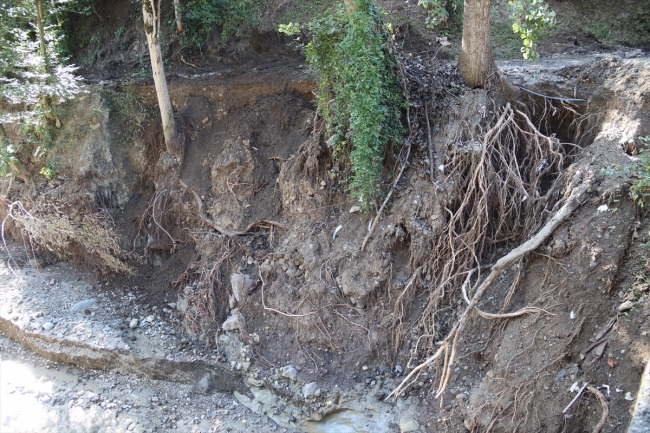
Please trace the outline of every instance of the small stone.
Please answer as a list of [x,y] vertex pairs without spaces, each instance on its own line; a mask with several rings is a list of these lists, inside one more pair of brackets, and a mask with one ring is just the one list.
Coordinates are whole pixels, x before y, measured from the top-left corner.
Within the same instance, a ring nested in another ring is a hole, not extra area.
[[172,309],[176,309],[176,303],[173,302],[171,303],[166,304]]
[[306,400],[307,399],[311,397],[318,396],[319,396],[321,392],[316,382],[310,382],[312,383],[305,384],[302,388],[302,393]]
[[153,322],[153,321],[155,317],[152,315],[150,315],[146,317],[146,321],[150,323]]
[[225,331],[231,331],[240,329],[245,322],[244,317],[240,314],[238,309],[233,309],[230,315],[222,325],[222,329]]
[[57,339],[58,338],[60,339],[64,337],[64,334],[62,333],[57,333],[56,337],[57,335]]
[[419,425],[416,420],[411,417],[412,416],[404,415],[400,418],[399,423],[400,433],[407,433],[416,431],[419,429]]
[[122,302],[122,306],[125,307],[129,307],[131,304],[129,300],[126,300]]
[[355,205],[350,208],[349,213],[357,213],[361,211],[361,207],[357,205]]
[[288,366],[285,366],[280,369],[282,377],[288,378],[292,381],[296,381],[298,372],[297,372],[296,368],[291,365],[286,365]]
[[625,395],[625,400],[629,401],[633,401],[635,399],[631,394],[631,392],[627,392]]
[[42,260],[38,259],[32,259],[28,261],[30,266],[31,267],[35,269],[41,269],[44,267],[44,263]]
[[635,304],[635,303],[629,300],[626,301],[619,305],[618,310],[620,312],[624,312],[630,310]]
[[205,373],[196,383],[194,387],[195,392],[202,395],[208,395],[214,386],[210,373]]
[[50,280],[49,285],[54,286],[56,284],[56,280],[55,279],[51,279],[53,280]]
[[54,328],[54,324],[50,322],[45,322],[42,327],[45,331],[49,331],[53,329]]
[[363,371],[367,371],[368,370],[368,366],[364,365],[363,364],[362,369]]
[[129,324],[129,328],[131,329],[135,329],[138,325],[138,319],[136,318],[132,318]]

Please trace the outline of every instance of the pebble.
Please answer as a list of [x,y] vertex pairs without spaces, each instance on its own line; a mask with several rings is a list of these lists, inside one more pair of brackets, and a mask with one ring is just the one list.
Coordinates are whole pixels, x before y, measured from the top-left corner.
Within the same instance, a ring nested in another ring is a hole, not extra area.
[[134,329],[138,326],[138,319],[136,318],[132,318],[129,324],[129,328]]
[[635,304],[635,303],[629,300],[626,301],[619,305],[618,310],[620,312],[624,312],[630,310]]
[[280,369],[282,377],[288,378],[292,381],[296,381],[298,372],[297,372],[296,368],[291,365],[288,365]]
[[303,395],[306,399],[314,396],[318,396],[322,393],[318,386],[316,382],[310,382],[312,383],[305,384],[302,388],[302,393]]
[[54,328],[54,324],[50,322],[45,322],[42,327],[45,331],[49,331],[53,329]]
[[152,315],[150,315],[146,317],[146,321],[150,323],[153,322],[153,321],[155,317]]
[[349,213],[357,213],[361,211],[361,207],[357,205],[355,205],[350,208]]

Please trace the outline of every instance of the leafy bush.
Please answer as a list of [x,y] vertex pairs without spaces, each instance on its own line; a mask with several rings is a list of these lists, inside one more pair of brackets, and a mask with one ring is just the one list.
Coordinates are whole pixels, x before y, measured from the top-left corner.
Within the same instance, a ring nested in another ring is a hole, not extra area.
[[637,139],[644,144],[643,145],[639,152],[639,158],[632,167],[632,174],[635,178],[630,189],[630,194],[632,198],[639,206],[644,207],[650,197],[650,136],[640,137]]
[[248,36],[259,20],[264,2],[259,0],[189,0],[184,8],[184,32],[188,45],[201,46],[211,31],[218,26],[222,28],[222,40],[224,41],[231,37],[240,38]]
[[419,0],[418,4],[423,6],[427,11],[427,17],[425,20],[425,25],[429,28],[433,29],[441,24],[454,20],[462,22],[463,0]]
[[[317,74],[317,93],[318,111],[325,120],[329,147],[333,149],[334,159],[340,161],[348,159],[351,166],[352,178],[349,186],[352,196],[362,198],[366,205],[379,196],[380,192],[377,185],[381,179],[382,163],[387,144],[397,141],[404,130],[400,121],[404,100],[396,70],[396,60],[390,52],[390,36],[373,1],[367,0],[357,0],[354,12],[348,13],[341,4],[331,16],[307,24],[312,38],[306,48],[307,59],[311,67]],[[285,33],[296,33],[297,27],[294,23],[281,28]]]
[[513,31],[521,36],[522,42],[521,52],[522,52],[524,59],[537,59],[539,55],[536,50],[536,42],[539,38],[539,34],[542,29],[550,27],[555,24],[555,12],[548,9],[543,0],[514,0],[509,3],[510,13],[510,18],[513,22],[512,27]]

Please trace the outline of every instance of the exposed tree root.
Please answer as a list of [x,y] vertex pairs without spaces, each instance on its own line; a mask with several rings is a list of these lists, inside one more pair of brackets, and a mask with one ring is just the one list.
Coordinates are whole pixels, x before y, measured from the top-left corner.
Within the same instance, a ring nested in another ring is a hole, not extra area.
[[471,314],[478,304],[484,294],[491,285],[504,270],[515,261],[538,248],[553,232],[581,203],[580,201],[591,184],[593,175],[590,171],[583,181],[581,172],[576,172],[572,184],[573,188],[570,195],[564,204],[559,210],[539,231],[536,235],[497,261],[491,268],[491,272],[482,282],[474,295],[466,308],[445,339],[438,343],[440,347],[433,355],[412,370],[396,389],[392,391],[389,397],[396,397],[417,378],[421,371],[433,363],[444,357],[444,362],[441,379],[435,397],[438,398],[442,396],[447,386],[453,367],[459,339],[466,325]]
[[189,190],[193,195],[197,204],[201,220],[207,225],[213,228],[218,232],[223,235],[230,237],[243,235],[245,234],[254,227],[261,224],[265,224],[278,227],[287,230],[287,228],[282,224],[274,221],[263,219],[253,223],[248,226],[242,231],[236,232],[232,232],[215,223],[206,216],[201,197],[191,188],[181,180],[178,180],[183,188]]
[[598,400],[601,405],[603,411],[599,422],[592,431],[592,433],[600,433],[604,426],[607,420],[609,413],[609,408],[606,399],[600,391],[594,387],[588,384],[587,388],[590,392],[596,396]]

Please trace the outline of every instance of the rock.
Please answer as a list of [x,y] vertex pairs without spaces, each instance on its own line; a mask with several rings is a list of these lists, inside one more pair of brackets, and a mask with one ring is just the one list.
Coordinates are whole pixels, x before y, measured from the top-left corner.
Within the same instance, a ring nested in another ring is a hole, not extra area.
[[146,317],[146,321],[150,323],[153,322],[154,318],[155,318],[154,315],[150,315]]
[[312,383],[305,384],[302,388],[302,393],[306,400],[307,399],[311,397],[319,396],[321,392],[316,382],[310,382]]
[[129,328],[131,329],[135,329],[138,325],[138,319],[136,318],[132,318],[129,324]]
[[173,302],[171,303],[166,304],[172,309],[176,309],[177,304]]
[[238,309],[234,309],[231,314],[222,325],[222,329],[225,331],[231,331],[240,329],[245,323],[244,317],[240,314]]
[[635,304],[635,303],[629,300],[626,301],[619,305],[618,310],[620,312],[624,312],[630,310]]
[[280,369],[282,377],[288,378],[292,381],[296,381],[298,372],[297,372],[296,368],[291,365],[286,365],[288,366],[283,367]]
[[419,425],[415,419],[408,415],[401,415],[399,422],[400,433],[405,433],[417,431],[419,429]]
[[236,274],[232,274],[230,278],[233,294],[237,302],[241,303],[244,298],[249,292],[254,282],[250,275],[246,274],[234,273]]
[[194,390],[197,394],[205,395],[209,394],[213,388],[213,383],[211,375],[209,373],[205,373],[204,375],[200,377],[198,381],[195,383]]
[[31,267],[35,269],[41,269],[44,267],[44,263],[42,260],[38,259],[32,259],[28,261],[30,266]]
[[96,304],[98,300],[94,299],[88,299],[81,301],[71,307],[70,310],[72,312],[77,312],[82,311]]
[[50,322],[45,322],[42,326],[42,327],[45,331],[49,331],[53,329],[54,328],[54,324]]
[[355,205],[350,208],[349,213],[357,213],[361,211],[361,207],[357,205]]

